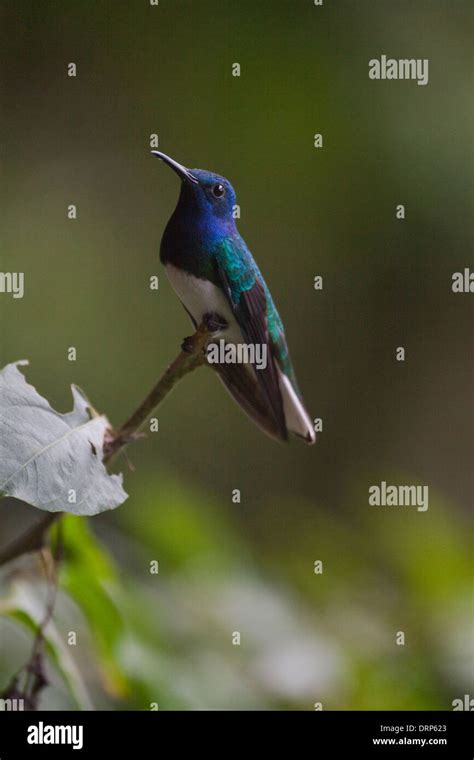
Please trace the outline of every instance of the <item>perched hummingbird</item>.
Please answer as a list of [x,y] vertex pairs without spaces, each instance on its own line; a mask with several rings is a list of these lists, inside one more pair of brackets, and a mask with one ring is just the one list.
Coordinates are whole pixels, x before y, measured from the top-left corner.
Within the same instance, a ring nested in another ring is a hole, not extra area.
[[236,197],[231,183],[223,177],[208,171],[186,168],[162,152],[151,151],[180,176],[182,184],[177,206],[166,226],[161,243],[160,258],[165,267],[170,282],[196,327],[209,315],[216,317],[221,329],[217,334],[227,343],[265,345],[268,359],[265,368],[259,368],[249,363],[213,364],[232,397],[262,430],[277,440],[288,440],[288,430],[311,444],[315,442],[315,432],[299,391],[290,358],[283,325],[264,280],[245,242],[237,230],[233,214]]

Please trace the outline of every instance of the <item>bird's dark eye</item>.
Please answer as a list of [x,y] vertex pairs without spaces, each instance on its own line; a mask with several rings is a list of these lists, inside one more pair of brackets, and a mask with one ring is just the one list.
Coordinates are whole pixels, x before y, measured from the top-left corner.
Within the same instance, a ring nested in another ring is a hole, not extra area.
[[213,188],[212,190],[213,194],[216,198],[220,198],[224,195],[225,191],[224,185],[220,184],[216,184]]

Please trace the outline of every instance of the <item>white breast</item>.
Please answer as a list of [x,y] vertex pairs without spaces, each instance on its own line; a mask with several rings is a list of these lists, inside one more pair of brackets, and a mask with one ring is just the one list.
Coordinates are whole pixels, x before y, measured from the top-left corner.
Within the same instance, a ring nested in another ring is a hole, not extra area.
[[243,337],[227,300],[222,291],[211,282],[197,278],[177,268],[170,264],[166,264],[167,275],[174,290],[183,304],[191,314],[198,325],[201,323],[203,317],[206,313],[213,312],[222,316],[227,322],[229,326],[222,335],[228,343],[243,343]]

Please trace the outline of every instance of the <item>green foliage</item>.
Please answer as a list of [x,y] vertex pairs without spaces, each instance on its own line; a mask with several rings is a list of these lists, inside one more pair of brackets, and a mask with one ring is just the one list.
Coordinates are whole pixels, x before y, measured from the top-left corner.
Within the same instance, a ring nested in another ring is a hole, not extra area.
[[[37,634],[38,628],[44,617],[44,596],[41,592],[42,588],[30,578],[24,579],[20,577],[15,579],[11,585],[7,594],[0,603],[0,613],[9,617],[23,626],[30,631],[33,637]],[[44,633],[47,649],[52,662],[61,674],[71,697],[78,709],[92,709],[93,705],[82,677],[71,651],[53,621],[49,621]]]
[[[393,513],[391,530],[369,520],[358,530],[350,524],[324,517],[321,510],[303,533],[296,528],[288,531],[293,553],[284,556],[286,572],[298,595],[278,579],[281,549],[262,557],[273,573],[264,579],[257,567],[261,560],[241,540],[234,524],[226,518],[218,502],[162,472],[139,489],[131,509],[122,510],[120,528],[115,528],[107,547],[99,540],[84,519],[68,515],[55,530],[53,543],[63,541],[64,555],[61,567],[59,611],[66,595],[75,603],[89,634],[75,650],[65,646],[66,631],[48,627],[48,652],[78,707],[86,705],[85,688],[73,660],[84,658],[99,675],[99,683],[87,679],[94,704],[149,709],[156,703],[161,709],[236,708],[264,708],[313,709],[314,701],[322,701],[325,709],[449,709],[452,699],[465,688],[456,655],[469,625],[462,580],[468,559],[463,533],[449,519],[450,507],[436,498],[436,516],[424,523],[424,550],[412,538],[407,515]],[[30,578],[20,579],[14,583],[3,612],[29,629],[40,617],[41,600],[31,601]],[[324,546],[324,572],[318,576],[313,573],[310,558]],[[439,553],[443,556],[444,578],[432,575]],[[405,646],[395,644],[398,629],[405,631]],[[237,629],[241,634],[241,646],[233,646],[231,636]],[[149,572],[152,561],[159,561],[159,573]],[[126,570],[118,560],[127,556]],[[377,535],[378,547],[370,550]],[[435,583],[439,592],[429,591]]]
[[112,557],[95,537],[91,529],[83,519],[67,515],[59,529],[62,533],[65,554],[60,576],[61,585],[71,596],[79,606],[88,623],[96,648],[105,686],[112,695],[123,696],[126,691],[125,680],[117,659],[117,646],[123,632],[123,619],[115,599],[118,594],[118,578]]

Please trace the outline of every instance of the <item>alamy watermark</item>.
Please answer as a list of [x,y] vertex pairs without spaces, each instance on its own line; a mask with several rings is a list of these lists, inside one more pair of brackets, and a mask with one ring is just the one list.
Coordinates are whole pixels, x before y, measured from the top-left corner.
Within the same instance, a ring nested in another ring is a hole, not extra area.
[[207,361],[212,364],[250,364],[259,370],[264,370],[267,366],[267,356],[268,348],[267,344],[253,344],[238,343],[240,344],[227,343],[224,339],[220,339],[219,342],[213,343],[208,347],[207,354]]
[[368,64],[369,68],[369,78],[379,80],[416,80],[418,85],[427,85],[429,80],[429,59],[399,59],[389,58],[384,54],[378,59],[371,59]]
[[467,267],[461,272],[454,272],[452,275],[452,283],[451,288],[453,293],[474,293],[474,273]]
[[468,694],[464,694],[462,698],[455,698],[451,703],[453,711],[474,711],[474,698]]
[[0,293],[7,293],[12,295],[16,299],[24,297],[24,273],[18,272],[0,272]]
[[423,512],[428,510],[429,502],[429,487],[426,485],[422,486],[410,485],[388,485],[384,480],[378,485],[371,485],[368,490],[369,497],[368,501],[369,505],[380,506],[413,506],[417,508],[417,511]]
[[41,744],[52,745],[50,744],[72,745],[72,750],[83,749],[83,725],[49,725],[41,721],[37,724],[33,724],[28,727],[27,740],[28,744],[36,745]]
[[24,711],[25,709],[24,699],[10,698],[5,699],[0,697],[0,712],[5,711]]

